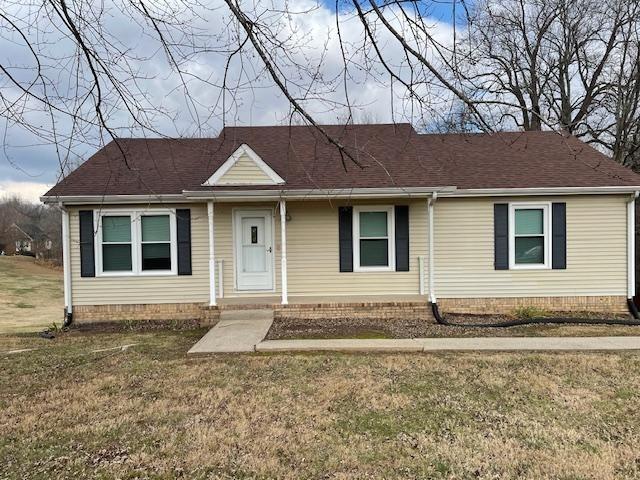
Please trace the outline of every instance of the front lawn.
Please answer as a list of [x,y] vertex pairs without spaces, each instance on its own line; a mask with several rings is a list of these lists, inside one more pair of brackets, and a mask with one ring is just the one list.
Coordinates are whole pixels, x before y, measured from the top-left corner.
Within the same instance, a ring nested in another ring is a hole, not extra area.
[[[187,357],[186,351],[205,331],[200,330],[123,333],[71,332],[50,341],[24,336],[0,336],[0,478],[421,478],[528,478],[603,479],[640,477],[640,354],[630,353],[332,355],[237,355]],[[7,354],[10,349],[38,348],[31,352]],[[136,344],[123,350],[110,348]]]
[[33,258],[25,256],[0,256],[0,333],[30,332],[37,331],[50,326],[55,322],[59,325],[63,322],[63,284],[61,271],[37,264]]

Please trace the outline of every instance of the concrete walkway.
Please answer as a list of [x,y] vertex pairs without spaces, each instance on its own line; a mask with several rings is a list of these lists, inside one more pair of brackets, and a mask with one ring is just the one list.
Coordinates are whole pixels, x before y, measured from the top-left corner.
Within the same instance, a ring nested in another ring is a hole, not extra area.
[[269,309],[260,309],[258,310],[223,310],[220,317],[220,321],[188,351],[189,354],[208,353],[219,353],[252,352],[256,350],[256,345],[264,339],[273,321],[273,311]]
[[561,351],[573,350],[592,351],[623,350],[640,350],[640,336],[616,336],[614,337],[494,337],[472,338],[427,338],[405,339],[332,339],[308,340],[276,340],[259,342],[256,346],[257,352],[332,351],[355,352],[420,352],[443,351]]
[[273,309],[256,309],[254,310],[223,310],[219,322],[187,352],[191,354],[250,352],[298,352],[321,351],[364,352],[422,352],[445,351],[589,351],[640,350],[640,336],[588,337],[492,337],[470,338],[426,338],[404,339],[320,339],[264,340],[273,321]]

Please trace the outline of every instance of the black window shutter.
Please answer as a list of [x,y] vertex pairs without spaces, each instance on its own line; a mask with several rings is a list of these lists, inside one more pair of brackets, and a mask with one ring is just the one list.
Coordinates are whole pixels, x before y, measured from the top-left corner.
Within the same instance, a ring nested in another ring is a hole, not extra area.
[[508,204],[494,204],[494,268],[497,270],[509,270],[509,235]]
[[552,269],[566,269],[566,203],[552,203]]
[[353,272],[353,207],[339,207],[338,211],[339,219],[339,252],[340,272]]
[[94,229],[93,210],[83,210],[79,212],[80,251],[81,269],[81,277],[95,277],[95,265],[94,242]]
[[409,207],[406,205],[397,205],[395,208],[395,243],[396,271],[409,271]]
[[177,235],[177,246],[178,268],[178,275],[192,275],[191,244],[191,222],[190,209],[176,209]]

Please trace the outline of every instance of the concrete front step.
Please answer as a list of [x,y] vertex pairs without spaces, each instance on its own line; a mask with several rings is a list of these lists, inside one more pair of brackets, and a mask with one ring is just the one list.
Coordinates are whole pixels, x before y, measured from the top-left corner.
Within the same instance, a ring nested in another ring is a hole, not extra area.
[[350,319],[395,320],[420,320],[435,324],[430,305],[424,301],[327,301],[296,303],[285,305],[274,303],[268,297],[262,302],[255,298],[252,303],[221,303],[216,307],[204,307],[217,309],[221,312],[230,311],[245,311],[257,309],[273,309],[275,319],[294,319],[298,320],[313,319]]

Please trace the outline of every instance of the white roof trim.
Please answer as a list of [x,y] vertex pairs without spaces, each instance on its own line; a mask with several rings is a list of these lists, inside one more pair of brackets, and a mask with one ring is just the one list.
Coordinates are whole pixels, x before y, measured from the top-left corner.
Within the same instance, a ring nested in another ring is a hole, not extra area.
[[439,195],[449,197],[470,197],[493,196],[514,196],[537,195],[571,195],[594,194],[616,194],[631,193],[640,190],[640,186],[601,186],[599,187],[539,187],[517,188],[472,189],[457,189],[451,192],[445,192]]
[[244,201],[292,199],[357,198],[430,197],[435,191],[439,197],[480,197],[558,195],[611,194],[633,193],[640,190],[640,185],[616,187],[609,186],[599,187],[565,187],[498,189],[458,189],[454,186],[430,187],[410,187],[334,189],[254,190],[186,191],[181,194],[147,195],[100,195],[78,196],[43,196],[39,198],[43,203],[50,204],[54,203],[72,205],[152,203],[191,203],[211,199],[218,201]]
[[[285,182],[261,157],[246,144],[242,144],[214,173],[211,177],[202,184],[204,186],[213,186],[218,185],[219,180],[232,168],[243,155],[248,156],[273,182],[273,184],[284,184]],[[245,182],[237,184],[239,185],[250,185],[255,184],[255,182]],[[230,185],[232,184],[225,183],[225,185]]]

